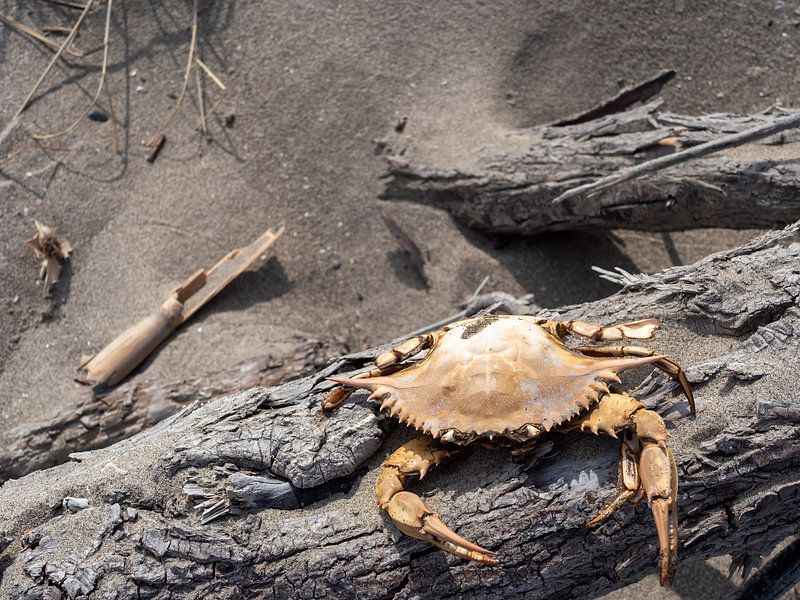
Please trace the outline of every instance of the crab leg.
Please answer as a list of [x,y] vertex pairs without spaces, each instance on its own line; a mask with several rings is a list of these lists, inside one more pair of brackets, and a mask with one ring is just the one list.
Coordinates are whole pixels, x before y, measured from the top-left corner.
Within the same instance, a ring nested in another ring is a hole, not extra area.
[[[395,348],[379,355],[375,361],[376,367],[366,372],[353,376],[352,379],[359,379],[368,378],[391,374],[402,368],[398,363],[432,345],[435,338],[435,332],[410,338]],[[355,392],[356,388],[335,387],[322,402],[323,411],[333,410],[343,403]]]
[[435,333],[428,333],[422,335],[410,338],[398,346],[388,351],[381,354],[376,358],[375,363],[377,368],[382,369],[398,363],[432,345],[435,339]]
[[[656,356],[656,352],[650,349],[637,346],[582,346],[574,349],[586,355],[598,357],[625,357],[629,356],[644,357]],[[690,410],[692,415],[696,414],[694,399],[692,391],[684,370],[676,363],[669,358],[663,357],[654,362],[653,365],[678,381],[684,394],[688,399]]]
[[404,489],[407,478],[417,474],[421,480],[431,467],[439,464],[446,458],[459,452],[454,448],[446,448],[429,438],[421,437],[412,440],[398,448],[383,464],[383,469],[376,482],[376,493],[378,506],[386,511],[393,522],[403,533],[415,538],[424,540],[458,557],[492,565],[498,564],[493,552],[476,545],[458,535],[445,525],[436,512],[432,509],[415,494]]
[[672,453],[666,444],[668,433],[661,417],[655,412],[645,408],[641,402],[626,394],[610,394],[601,399],[600,403],[575,425],[582,430],[589,430],[596,434],[606,433],[616,437],[618,431],[625,431],[621,450],[619,484],[620,491],[614,499],[592,519],[587,524],[593,525],[603,521],[621,507],[641,488],[647,496],[654,518],[659,539],[660,557],[660,584],[667,588],[673,579],[677,563],[678,530],[677,507],[677,466]]
[[658,319],[650,318],[637,321],[613,325],[606,327],[574,320],[566,321],[558,321],[541,319],[537,322],[548,331],[557,337],[562,338],[568,335],[576,335],[598,341],[618,341],[626,338],[633,339],[650,339],[659,325]]

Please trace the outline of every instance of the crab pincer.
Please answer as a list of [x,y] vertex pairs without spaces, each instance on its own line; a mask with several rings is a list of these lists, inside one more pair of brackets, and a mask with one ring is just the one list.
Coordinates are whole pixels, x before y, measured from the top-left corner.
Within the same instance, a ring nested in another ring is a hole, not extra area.
[[404,489],[407,478],[417,475],[421,480],[431,467],[440,464],[444,459],[457,453],[457,448],[446,448],[429,438],[416,438],[399,447],[383,464],[383,469],[376,483],[376,493],[378,506],[386,511],[393,522],[404,534],[426,541],[454,555],[470,560],[492,565],[498,564],[493,552],[468,541],[451,530],[441,519],[437,513],[415,494]]

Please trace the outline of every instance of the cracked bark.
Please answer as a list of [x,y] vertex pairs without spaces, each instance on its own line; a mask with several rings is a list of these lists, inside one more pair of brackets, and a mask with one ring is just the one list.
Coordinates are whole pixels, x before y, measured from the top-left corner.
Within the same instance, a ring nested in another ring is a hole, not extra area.
[[171,382],[155,381],[131,382],[98,394],[90,388],[76,385],[73,398],[65,398],[64,407],[56,414],[34,423],[25,423],[8,431],[0,432],[0,482],[67,461],[70,453],[100,448],[129,437],[171,415],[188,403],[195,401],[207,401],[215,397],[247,389],[258,385],[269,386],[315,372],[325,364],[327,358],[337,353],[338,348],[315,340],[308,340],[297,344],[293,350],[284,357],[265,356],[243,362],[229,369],[181,381]]
[[[463,562],[416,540],[399,536],[375,509],[372,489],[380,460],[413,432],[377,415],[361,394],[330,416],[322,415],[319,404],[329,388],[327,374],[361,368],[383,347],[339,358],[317,374],[267,389],[257,388],[202,404],[195,402],[152,428],[107,448],[73,455],[75,461],[8,482],[0,490],[0,538],[9,540],[0,560],[2,597],[178,598],[301,597],[377,598],[446,597],[587,597],[617,588],[655,570],[657,541],[648,507],[624,508],[607,523],[591,530],[581,524],[611,498],[615,491],[617,446],[613,440],[576,434],[547,436],[532,457],[514,462],[505,451],[471,447],[461,459],[440,468],[415,487],[457,532],[498,553],[503,566],[494,568]],[[666,416],[680,472],[681,560],[686,561],[734,552],[741,558],[769,552],[780,540],[797,533],[800,520],[800,402],[797,395],[800,337],[800,243],[791,243],[800,230],[797,224],[734,250],[713,255],[693,265],[673,268],[631,284],[614,297],[543,313],[552,317],[608,323],[656,316],[664,326],[650,345],[682,362],[695,389],[699,416],[692,420],[672,381],[654,372],[640,381],[628,380],[629,390]],[[60,507],[63,496],[88,497],[90,507],[71,515]],[[200,513],[225,515],[202,526]]]
[[788,131],[749,146],[746,153],[729,151],[694,160],[614,186],[589,198],[577,197],[552,205],[552,200],[567,191],[642,161],[786,117],[786,111],[776,110],[750,115],[716,114],[694,117],[658,111],[659,100],[624,112],[604,114],[585,123],[545,125],[514,132],[513,148],[525,147],[525,151],[507,150],[488,144],[477,150],[475,165],[437,168],[389,156],[389,169],[383,199],[411,201],[444,209],[469,227],[493,233],[530,235],[550,231],[607,228],[622,228],[657,231],[689,229],[701,227],[770,228],[800,220],[800,165],[794,145],[798,139],[797,131]]

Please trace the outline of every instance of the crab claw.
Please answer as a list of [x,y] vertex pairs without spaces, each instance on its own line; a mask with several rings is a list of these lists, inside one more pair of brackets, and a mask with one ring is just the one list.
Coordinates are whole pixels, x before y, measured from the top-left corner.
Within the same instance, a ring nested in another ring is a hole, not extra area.
[[660,558],[659,562],[660,582],[663,587],[669,587],[675,574],[677,563],[678,530],[677,515],[677,467],[671,451],[662,442],[661,444],[649,443],[643,449],[640,460],[640,474],[643,487],[647,495],[654,518],[659,540]]
[[494,557],[494,553],[468,541],[451,530],[430,507],[415,494],[407,491],[402,491],[395,494],[384,507],[394,524],[405,534],[418,539],[424,540],[456,556],[489,565],[496,565],[500,562]]

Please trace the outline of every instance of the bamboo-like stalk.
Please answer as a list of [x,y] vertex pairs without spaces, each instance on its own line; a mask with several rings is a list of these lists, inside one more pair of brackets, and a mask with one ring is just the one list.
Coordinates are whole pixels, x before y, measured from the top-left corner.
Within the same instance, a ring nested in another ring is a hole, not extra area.
[[177,287],[157,310],[122,333],[96,355],[85,359],[78,367],[83,372],[79,382],[102,387],[113,386],[121,381],[131,372],[177,328],[188,319],[269,249],[284,232],[284,226],[274,232],[268,230],[248,246],[231,251],[210,269],[199,269]]

